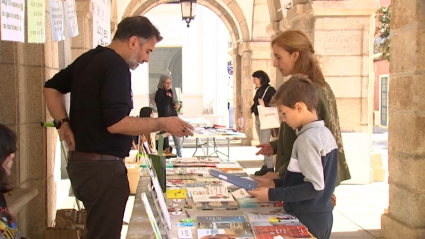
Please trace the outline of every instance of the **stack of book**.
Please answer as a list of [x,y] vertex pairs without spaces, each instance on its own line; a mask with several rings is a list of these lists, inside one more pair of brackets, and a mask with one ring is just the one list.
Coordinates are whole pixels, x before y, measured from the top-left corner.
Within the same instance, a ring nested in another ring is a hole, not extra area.
[[298,238],[314,238],[309,232],[307,227],[306,227],[299,221],[297,217],[291,214],[285,212],[280,208],[245,208],[241,209],[247,217],[252,227],[254,233],[257,239],[272,239],[279,236],[285,238],[285,237]]

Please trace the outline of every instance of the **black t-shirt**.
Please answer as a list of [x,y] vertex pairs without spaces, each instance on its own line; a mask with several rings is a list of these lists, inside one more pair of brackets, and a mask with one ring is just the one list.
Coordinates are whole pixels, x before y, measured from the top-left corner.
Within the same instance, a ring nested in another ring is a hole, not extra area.
[[71,92],[70,114],[69,114],[71,127],[74,133],[76,144],[76,151],[113,155],[120,157],[125,157],[129,155],[132,137],[127,135],[109,133],[107,127],[111,126],[118,122],[128,115],[133,107],[131,88],[131,75],[128,65],[121,56],[111,49],[99,46],[98,47],[85,53],[78,58],[70,65],[58,73],[51,79],[46,82],[44,87],[56,89],[64,94]]

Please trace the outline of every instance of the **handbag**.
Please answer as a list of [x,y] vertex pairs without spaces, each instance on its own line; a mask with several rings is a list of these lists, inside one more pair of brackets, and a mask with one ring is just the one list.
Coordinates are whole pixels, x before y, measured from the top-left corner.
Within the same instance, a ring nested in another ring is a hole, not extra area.
[[[261,130],[266,129],[279,128],[280,126],[278,111],[276,107],[267,107],[260,105],[257,106],[259,116],[260,124],[260,128]],[[263,99],[266,93],[270,86],[268,87],[267,87],[261,99]]]

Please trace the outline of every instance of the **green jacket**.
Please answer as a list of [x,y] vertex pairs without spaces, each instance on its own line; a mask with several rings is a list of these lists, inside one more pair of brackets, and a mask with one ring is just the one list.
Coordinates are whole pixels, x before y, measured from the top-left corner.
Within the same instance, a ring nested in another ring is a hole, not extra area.
[[[332,90],[328,84],[326,83],[325,87],[317,87],[319,95],[318,106],[317,112],[319,119],[324,121],[326,127],[331,131],[334,136],[339,149],[338,160],[338,171],[337,186],[341,182],[350,179],[351,177],[346,160],[343,146],[335,97]],[[291,156],[293,145],[296,139],[295,131],[283,122],[280,127],[278,140],[272,141],[270,143],[274,150],[274,154],[277,154],[276,161],[276,172],[283,178],[286,172]]]

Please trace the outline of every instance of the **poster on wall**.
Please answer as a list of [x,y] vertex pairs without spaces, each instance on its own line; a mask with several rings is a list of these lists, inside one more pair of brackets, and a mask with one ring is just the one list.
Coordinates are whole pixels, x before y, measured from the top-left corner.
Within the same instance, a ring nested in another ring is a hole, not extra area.
[[64,16],[63,1],[61,0],[51,0],[49,1],[51,25],[52,39],[54,41],[60,41],[65,39],[64,32]]
[[64,2],[65,22],[67,29],[67,33],[68,37],[74,37],[78,35],[79,34],[78,27],[77,19],[76,8],[75,0],[67,0],[65,1]]
[[95,47],[99,45],[104,47],[110,44],[110,40],[111,31],[110,22],[110,13],[111,11],[110,0],[92,0],[93,22],[93,46]]
[[44,43],[46,38],[45,35],[46,24],[45,11],[45,0],[28,0],[27,3],[28,28],[27,32],[28,36],[28,43]]
[[25,0],[2,0],[0,5],[1,13],[0,23],[1,27],[1,40],[8,41],[24,42],[25,38]]

